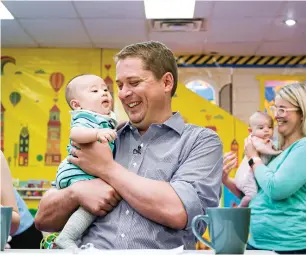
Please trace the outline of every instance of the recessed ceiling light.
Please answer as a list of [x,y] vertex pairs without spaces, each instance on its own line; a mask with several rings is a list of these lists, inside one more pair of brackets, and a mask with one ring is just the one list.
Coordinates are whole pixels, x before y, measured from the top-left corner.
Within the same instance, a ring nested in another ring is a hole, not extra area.
[[13,15],[10,13],[8,9],[4,6],[2,2],[0,2],[0,20],[9,20],[14,19]]
[[294,26],[296,23],[296,21],[292,19],[287,19],[286,21],[285,19],[285,24],[288,26]]
[[195,1],[196,0],[144,0],[145,14],[147,19],[190,19],[194,17]]

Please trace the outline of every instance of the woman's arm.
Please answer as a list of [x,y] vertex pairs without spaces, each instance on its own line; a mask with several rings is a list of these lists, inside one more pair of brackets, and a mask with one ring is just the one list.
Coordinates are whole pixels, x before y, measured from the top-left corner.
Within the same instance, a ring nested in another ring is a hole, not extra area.
[[306,172],[305,168],[306,156],[306,142],[298,144],[289,152],[284,161],[279,164],[279,167],[276,171],[262,164],[260,161],[255,163],[253,167],[256,179],[259,185],[270,198],[274,200],[280,200],[285,199],[289,197],[299,190],[302,186],[306,184]]
[[13,209],[12,216],[11,229],[10,233],[12,234],[16,232],[19,226],[20,220],[20,218],[19,213],[17,205],[13,188],[12,179],[9,167],[5,158],[2,152],[3,151],[0,151],[1,157],[1,202],[1,206],[5,206],[12,207]]

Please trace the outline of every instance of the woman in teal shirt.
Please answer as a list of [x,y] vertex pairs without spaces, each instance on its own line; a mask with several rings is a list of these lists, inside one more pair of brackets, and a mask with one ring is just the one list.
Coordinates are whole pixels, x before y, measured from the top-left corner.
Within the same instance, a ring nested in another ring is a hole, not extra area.
[[[280,155],[271,160],[267,166],[264,165],[259,157],[258,153],[252,143],[252,137],[247,138],[245,144],[245,154],[248,158],[259,188],[258,194],[254,197],[249,206],[252,210],[251,214],[250,237],[247,249],[272,250],[281,254],[306,254],[306,85],[302,83],[296,83],[285,86],[277,92],[275,99],[275,105],[271,109],[274,113],[278,124],[279,146],[283,151]],[[228,176],[228,170],[224,170],[223,183],[236,194],[238,194],[237,189],[233,188],[233,182]]]

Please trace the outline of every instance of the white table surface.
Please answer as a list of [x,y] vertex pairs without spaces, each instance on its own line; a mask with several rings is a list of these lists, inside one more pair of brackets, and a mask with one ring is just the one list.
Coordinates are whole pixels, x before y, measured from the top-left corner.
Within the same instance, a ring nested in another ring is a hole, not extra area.
[[[81,255],[85,254],[89,255],[99,255],[97,254],[106,255],[141,255],[139,254],[148,255],[186,255],[190,255],[211,254],[215,253],[211,250],[187,250],[181,251],[183,250],[179,249],[167,250],[94,250],[96,251],[89,250],[82,250],[78,253],[74,253],[68,250],[23,250],[9,249],[5,250],[2,254],[15,255],[26,254],[24,255],[39,254],[56,254],[61,255],[76,254]],[[244,254],[247,255],[274,255],[277,254],[271,251],[253,250],[246,250]]]

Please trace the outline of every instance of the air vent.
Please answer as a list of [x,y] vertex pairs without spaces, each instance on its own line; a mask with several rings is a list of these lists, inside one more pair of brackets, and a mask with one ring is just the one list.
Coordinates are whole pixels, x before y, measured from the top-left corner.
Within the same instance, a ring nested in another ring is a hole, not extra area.
[[204,29],[204,20],[202,19],[157,19],[153,20],[150,20],[151,24],[151,30],[157,32],[196,32],[200,31]]

